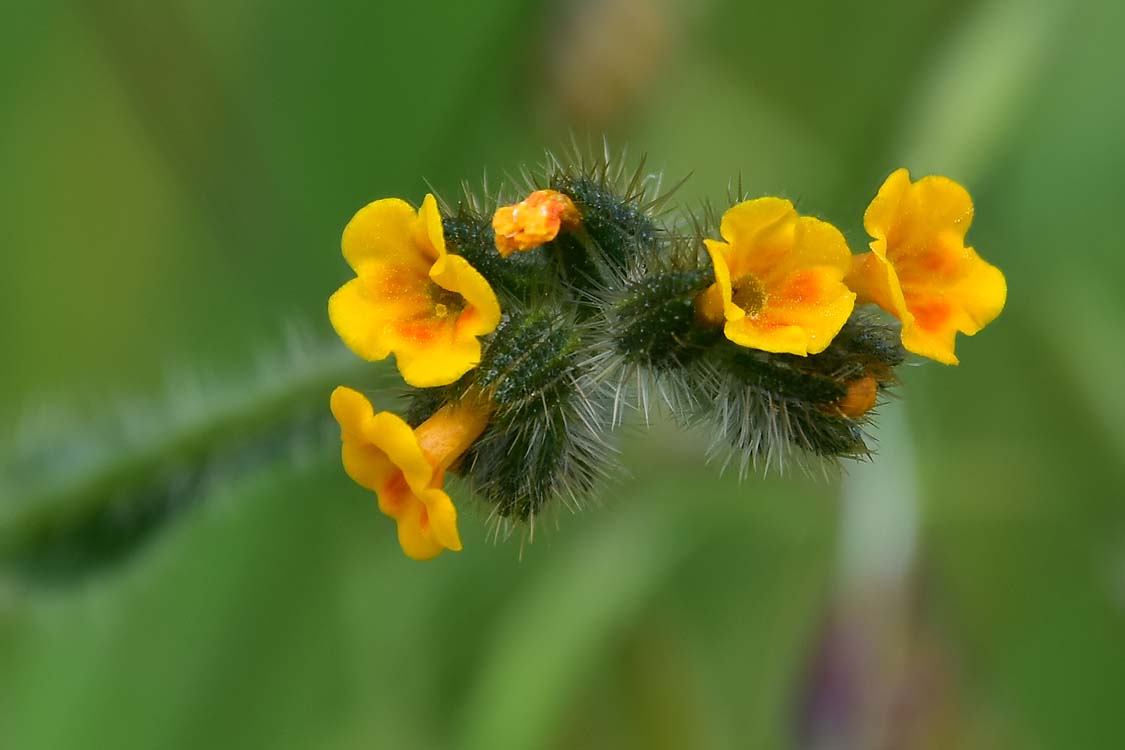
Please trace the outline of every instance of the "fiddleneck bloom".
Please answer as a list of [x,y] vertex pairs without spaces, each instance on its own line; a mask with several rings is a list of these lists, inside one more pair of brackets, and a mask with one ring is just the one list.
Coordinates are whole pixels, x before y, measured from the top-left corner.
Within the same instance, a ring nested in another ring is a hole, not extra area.
[[414,430],[403,420],[391,412],[375,412],[369,401],[357,391],[339,386],[331,396],[331,411],[341,427],[343,465],[348,475],[360,485],[377,493],[379,509],[397,522],[399,542],[405,555],[418,560],[432,559],[446,549],[460,551],[462,546],[457,527],[457,511],[448,494],[442,489],[445,473],[482,433],[488,422],[489,410],[476,402],[464,402],[444,406]]
[[526,251],[554,240],[564,226],[574,227],[581,221],[578,209],[570,198],[559,191],[546,189],[533,192],[524,200],[516,204],[499,208],[494,214],[493,225],[496,246],[501,256],[508,257],[514,250]]
[[739,203],[724,213],[719,230],[724,241],[704,240],[712,261],[716,282],[696,299],[697,316],[706,324],[723,325],[725,336],[738,345],[770,352],[809,355],[824,351],[852,313],[855,296],[842,282],[850,266],[851,255],[843,236],[833,225],[815,218],[799,215],[789,201],[772,196]]
[[342,240],[343,255],[357,275],[330,297],[329,317],[340,338],[358,355],[374,362],[394,353],[404,381],[419,388],[451,384],[479,363],[482,354],[479,337],[494,331],[502,316],[496,296],[484,277],[463,258],[447,252],[440,213],[433,195],[427,195],[417,213],[404,201],[394,198],[375,201],[361,209],[346,226]]
[[888,177],[865,212],[864,225],[872,239],[870,252],[856,256],[846,281],[862,302],[873,302],[899,318],[902,324],[901,341],[907,350],[946,364],[958,364],[954,351],[957,331],[972,336],[998,316],[1006,302],[1006,281],[1000,270],[981,259],[973,248],[965,246],[964,239],[973,219],[973,204],[967,191],[959,184],[942,176],[928,176],[912,183],[907,169],[899,169]]

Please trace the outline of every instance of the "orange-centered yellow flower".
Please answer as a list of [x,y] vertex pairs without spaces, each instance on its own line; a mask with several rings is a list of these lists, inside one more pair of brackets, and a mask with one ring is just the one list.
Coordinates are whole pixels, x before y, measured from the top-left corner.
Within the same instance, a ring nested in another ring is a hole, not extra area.
[[360,485],[377,493],[380,511],[396,520],[400,545],[407,556],[420,560],[432,559],[446,549],[460,551],[462,547],[458,532],[456,507],[442,488],[445,472],[481,434],[488,422],[489,410],[477,404],[463,403],[442,407],[413,431],[403,419],[390,412],[375,413],[371,404],[363,395],[349,388],[339,386],[331,396],[331,409],[341,428],[343,465],[349,476]]
[[846,281],[863,302],[873,302],[897,316],[902,322],[901,340],[906,349],[946,364],[958,364],[954,351],[956,332],[973,335],[999,315],[1006,301],[1006,280],[1000,271],[979,257],[973,248],[964,246],[964,237],[973,219],[973,204],[967,191],[959,184],[942,176],[928,176],[912,183],[907,169],[899,169],[888,177],[865,212],[864,225],[871,238],[871,252],[857,255]]
[[740,345],[770,352],[803,355],[819,353],[827,347],[852,313],[855,295],[841,282],[850,265],[851,255],[843,236],[834,226],[812,217],[799,216],[790,202],[780,198],[766,197],[739,203],[724,213],[719,231],[725,241],[705,240],[714,268],[716,282],[696,299],[697,315],[706,323],[724,326],[725,337]]
[[482,349],[478,337],[494,331],[502,316],[496,296],[484,277],[463,258],[447,252],[440,215],[434,197],[428,194],[417,213],[405,202],[396,198],[375,201],[361,209],[346,226],[342,240],[343,256],[358,275],[333,294],[329,302],[329,316],[340,338],[358,355],[371,361],[384,359],[393,352],[404,380],[417,388],[450,384],[479,363]]
[[554,240],[563,226],[576,226],[580,220],[578,209],[569,197],[555,190],[539,190],[532,193],[524,200],[514,205],[499,208],[493,216],[496,246],[502,257],[507,257],[515,250],[526,251]]

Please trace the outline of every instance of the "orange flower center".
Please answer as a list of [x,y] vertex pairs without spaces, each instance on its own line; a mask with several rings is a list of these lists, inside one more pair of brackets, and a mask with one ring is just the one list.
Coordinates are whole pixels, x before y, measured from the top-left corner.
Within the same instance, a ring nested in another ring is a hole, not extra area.
[[732,281],[732,302],[741,309],[749,316],[754,316],[761,312],[765,304],[766,294],[763,284],[754,276],[749,274]]
[[411,492],[404,475],[401,471],[396,471],[392,477],[387,481],[384,490],[384,496],[389,505],[396,510],[401,508],[406,498]]
[[466,304],[464,297],[457,293],[447,290],[432,281],[427,288],[430,300],[433,306],[433,316],[439,319],[452,315],[456,316],[465,308]]

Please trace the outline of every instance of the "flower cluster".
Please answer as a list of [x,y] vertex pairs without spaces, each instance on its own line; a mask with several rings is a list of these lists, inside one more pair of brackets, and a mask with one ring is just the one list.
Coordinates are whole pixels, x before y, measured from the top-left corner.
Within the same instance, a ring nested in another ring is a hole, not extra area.
[[[719,220],[670,216],[654,179],[603,159],[578,156],[569,167],[553,157],[505,202],[486,204],[469,192],[453,207],[427,195],[417,211],[401,199],[381,199],[361,209],[343,231],[343,255],[356,274],[330,298],[329,313],[336,332],[357,355],[373,362],[393,354],[408,391],[403,416],[376,410],[363,394],[342,386],[333,393],[330,407],[341,427],[343,467],[356,483],[376,493],[380,510],[396,521],[402,551],[418,560],[461,549],[456,507],[444,488],[447,472],[464,478],[501,529],[533,528],[536,517],[552,507],[579,505],[614,468],[614,433],[628,405],[648,407],[651,389],[660,394],[674,419],[710,425],[716,449],[739,459],[742,468],[795,455],[833,460],[869,454],[864,431],[881,396],[897,383],[895,369],[909,352],[953,365],[956,333],[976,334],[1002,311],[1006,295],[1005,277],[963,242],[974,212],[968,193],[954,181],[933,175],[913,182],[904,168],[893,173],[878,191],[863,217],[871,251],[854,256],[841,232],[829,222],[800,214],[791,202],[773,196],[738,201]],[[881,318],[874,305],[898,319],[897,325]]]

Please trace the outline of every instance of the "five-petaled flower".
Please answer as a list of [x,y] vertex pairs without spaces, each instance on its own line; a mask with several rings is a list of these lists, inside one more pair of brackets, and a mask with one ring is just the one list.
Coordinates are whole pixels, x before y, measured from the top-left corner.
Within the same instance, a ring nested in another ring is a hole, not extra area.
[[445,473],[481,434],[488,422],[489,410],[481,404],[468,400],[444,406],[414,430],[403,420],[391,412],[375,412],[369,401],[357,391],[340,386],[331,395],[331,410],[341,428],[343,465],[349,476],[360,485],[377,493],[380,511],[396,520],[400,545],[407,556],[420,560],[432,559],[446,549],[460,551],[462,547],[457,527],[457,511],[448,494],[442,489]]
[[524,200],[516,204],[499,208],[494,214],[493,225],[496,246],[501,256],[508,257],[514,250],[525,251],[542,245],[555,239],[563,226],[574,227],[581,221],[578,209],[570,198],[559,191],[545,189],[533,192]]
[[800,216],[789,201],[771,196],[739,203],[724,213],[719,231],[725,241],[704,240],[713,264],[716,282],[696,299],[698,318],[712,325],[723,324],[725,336],[738,345],[770,352],[809,355],[824,351],[853,311],[855,296],[842,282],[852,259],[844,237],[833,225],[812,217]]
[[999,315],[1006,301],[1006,281],[1000,270],[981,259],[973,248],[964,246],[964,237],[973,219],[973,204],[967,191],[959,184],[942,176],[928,176],[912,183],[907,169],[899,169],[888,177],[865,212],[864,226],[873,239],[870,252],[857,255],[846,281],[863,302],[874,302],[900,319],[902,325],[901,338],[905,349],[949,365],[959,363],[954,351],[956,332],[973,335]]
[[404,380],[415,387],[430,387],[452,383],[478,364],[482,355],[479,337],[495,330],[502,315],[495,295],[485,278],[462,257],[447,252],[441,218],[433,195],[427,195],[418,213],[404,201],[394,198],[375,201],[361,209],[346,226],[342,240],[343,255],[357,275],[333,294],[329,302],[329,316],[340,338],[358,355],[371,361],[383,359],[393,352]]

